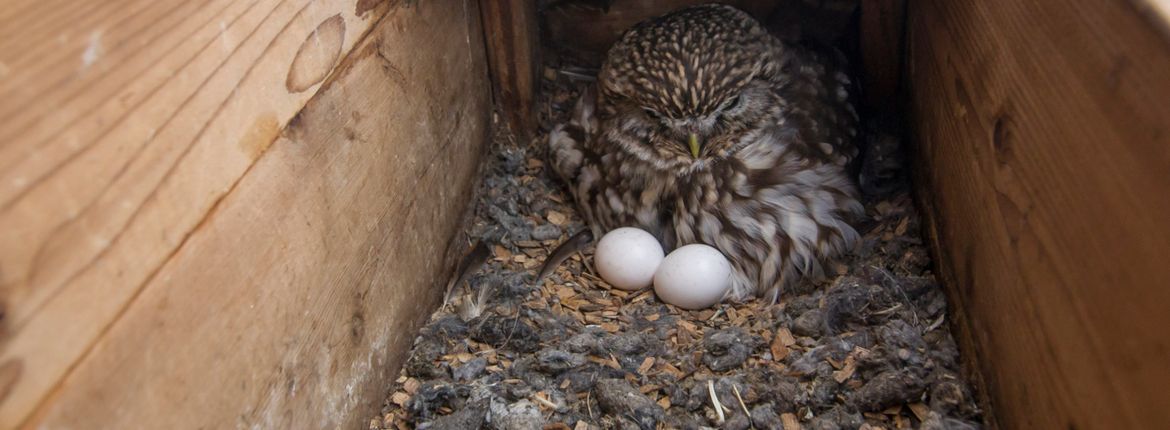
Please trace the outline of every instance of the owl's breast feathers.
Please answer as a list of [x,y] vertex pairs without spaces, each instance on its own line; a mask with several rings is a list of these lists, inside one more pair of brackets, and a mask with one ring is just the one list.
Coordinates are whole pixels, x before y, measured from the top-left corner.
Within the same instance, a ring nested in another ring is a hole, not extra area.
[[842,165],[832,161],[825,153],[798,140],[792,131],[778,125],[743,136],[751,140],[732,156],[682,174],[656,169],[653,164],[621,151],[598,134],[590,135],[572,123],[556,128],[550,137],[554,169],[566,181],[583,215],[597,237],[617,227],[636,226],[654,233],[668,249],[691,243],[706,243],[724,252],[735,269],[730,299],[741,300],[760,295],[775,301],[779,293],[801,279],[817,279],[824,275],[823,261],[840,256],[853,246],[859,236],[848,222],[862,213],[855,186]]
[[849,223],[863,212],[852,181],[840,165],[818,161],[819,157],[809,157],[801,145],[785,144],[776,134],[764,132],[734,156],[680,181],[673,206],[673,223],[677,245],[698,242],[715,246],[727,256],[735,269],[731,298],[740,299],[762,294],[774,300],[780,292],[801,279],[817,280],[824,275],[823,262],[839,256],[851,249],[859,237]]

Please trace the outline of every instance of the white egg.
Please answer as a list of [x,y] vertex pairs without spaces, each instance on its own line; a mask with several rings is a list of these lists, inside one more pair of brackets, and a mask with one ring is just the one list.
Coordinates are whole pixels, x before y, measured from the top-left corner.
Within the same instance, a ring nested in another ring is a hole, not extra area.
[[724,296],[730,286],[732,269],[729,261],[715,248],[702,244],[692,244],[678,248],[665,257],[655,274],[653,282],[656,294],[663,301],[681,308],[693,310],[705,308],[718,303]]
[[601,277],[614,287],[625,290],[636,290],[646,288],[652,284],[655,272],[664,257],[664,251],[656,238],[644,230],[628,227],[622,227],[605,234],[597,244],[594,255],[594,263]]

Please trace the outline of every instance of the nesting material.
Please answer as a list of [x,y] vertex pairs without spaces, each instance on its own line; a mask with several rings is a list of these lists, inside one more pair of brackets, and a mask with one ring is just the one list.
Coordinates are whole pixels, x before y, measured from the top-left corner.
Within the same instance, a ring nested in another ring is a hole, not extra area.
[[[371,418],[370,429],[542,428],[546,429],[653,428],[697,429],[703,426],[736,429],[978,428],[981,417],[970,385],[960,372],[959,355],[945,319],[946,300],[931,271],[926,247],[919,235],[919,219],[903,184],[866,183],[867,219],[857,225],[864,238],[852,259],[833,267],[829,279],[819,284],[802,284],[774,306],[757,301],[689,311],[660,301],[650,289],[628,291],[610,286],[594,270],[592,250],[573,255],[535,286],[536,272],[557,245],[585,228],[568,198],[543,161],[543,136],[521,144],[500,133],[480,184],[474,213],[460,244],[484,243],[490,252],[485,264],[453,289],[450,301],[423,327],[380,416]],[[567,117],[577,90],[564,65],[550,64],[542,113],[544,128]],[[473,301],[478,312],[461,317],[456,310]]]

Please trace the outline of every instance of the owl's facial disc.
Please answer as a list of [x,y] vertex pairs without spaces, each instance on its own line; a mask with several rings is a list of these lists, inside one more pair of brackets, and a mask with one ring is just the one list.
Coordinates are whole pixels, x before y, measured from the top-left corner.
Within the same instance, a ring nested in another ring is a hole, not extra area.
[[713,137],[717,129],[717,122],[714,116],[708,115],[698,118],[677,119],[669,118],[663,118],[659,121],[664,130],[663,136],[668,143],[680,149],[682,154],[689,155],[691,159],[699,159],[704,146],[709,138]]

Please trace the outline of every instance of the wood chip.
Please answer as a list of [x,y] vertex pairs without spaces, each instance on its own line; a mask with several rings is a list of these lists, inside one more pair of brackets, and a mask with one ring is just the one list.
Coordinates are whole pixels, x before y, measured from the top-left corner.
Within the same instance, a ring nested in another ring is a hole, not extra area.
[[395,404],[401,407],[405,408],[407,402],[411,399],[411,395],[404,392],[395,392],[391,397],[391,401]]
[[493,248],[493,257],[498,261],[507,261],[511,259],[513,254],[505,248],[499,245],[495,245]]
[[668,396],[664,396],[658,400],[657,404],[665,410],[670,410],[668,409],[672,406],[670,397]]
[[577,291],[572,288],[563,285],[559,285],[554,287],[556,296],[563,301],[565,299],[573,297],[578,295]]
[[910,219],[909,217],[904,217],[899,224],[895,229],[894,234],[898,236],[902,236],[906,233]]
[[770,346],[770,351],[772,355],[772,359],[775,361],[783,361],[789,354],[788,346],[784,342],[781,336],[775,335]]
[[406,392],[412,395],[417,393],[417,390],[421,387],[421,383],[417,379],[413,378],[409,378],[404,382],[403,387]]
[[564,214],[561,213],[554,210],[550,210],[547,215],[548,221],[554,225],[561,226],[565,225],[568,221],[568,217]]
[[636,295],[631,299],[629,301],[630,304],[638,303],[638,302],[646,300],[654,296],[652,289],[644,289]]
[[662,371],[669,374],[679,380],[683,379],[686,373],[669,363],[663,362],[661,366]]
[[795,345],[797,341],[788,328],[784,327],[778,329],[776,336],[781,338],[782,343],[786,346],[791,346]]
[[587,358],[590,361],[597,364],[620,370],[621,368],[619,363],[615,360],[591,356]]
[[646,357],[638,368],[637,373],[642,375],[646,375],[648,371],[652,368],[655,363],[655,359],[652,357]]
[[579,420],[575,426],[573,430],[589,430],[589,425],[583,420]]
[[796,415],[792,413],[785,413],[781,415],[781,419],[783,426],[783,430],[801,430],[802,427]]
[[845,360],[843,366],[838,370],[833,372],[833,377],[838,383],[842,383],[852,377],[856,370],[856,355],[851,353]]
[[912,403],[907,405],[911,411],[919,421],[926,421],[930,411],[928,406],[922,403]]
[[567,424],[561,423],[553,423],[544,425],[543,430],[573,430]]

